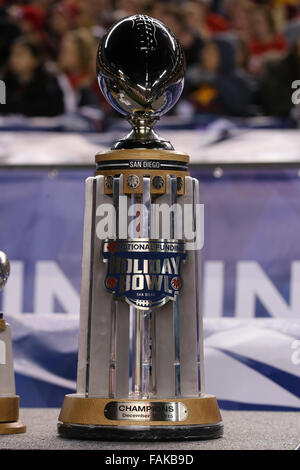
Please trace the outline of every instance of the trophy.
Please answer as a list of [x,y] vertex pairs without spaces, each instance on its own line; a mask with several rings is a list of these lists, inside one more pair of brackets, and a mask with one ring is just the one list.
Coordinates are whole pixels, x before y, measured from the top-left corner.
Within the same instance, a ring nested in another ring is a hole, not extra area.
[[[2,312],[0,314],[0,435],[22,433],[26,431],[26,427],[19,419],[19,397],[15,393],[15,386],[13,362],[12,343],[10,325],[4,320]],[[10,271],[10,264],[6,255],[0,251],[0,291],[4,286],[8,279]]]
[[106,99],[116,110],[125,115],[132,126],[131,132],[115,144],[109,152],[96,154],[96,176],[86,179],[78,365],[77,392],[65,397],[59,418],[58,432],[62,437],[107,440],[168,440],[217,438],[223,434],[223,425],[216,398],[204,392],[203,348],[200,283],[201,274],[199,234],[202,228],[201,224],[198,181],[188,174],[188,154],[174,151],[171,143],[156,134],[153,128],[156,121],[176,103],[183,89],[185,62],[180,44],[171,31],[158,20],[144,15],[134,15],[123,19],[112,26],[102,39],[97,56],[97,72],[99,85]]

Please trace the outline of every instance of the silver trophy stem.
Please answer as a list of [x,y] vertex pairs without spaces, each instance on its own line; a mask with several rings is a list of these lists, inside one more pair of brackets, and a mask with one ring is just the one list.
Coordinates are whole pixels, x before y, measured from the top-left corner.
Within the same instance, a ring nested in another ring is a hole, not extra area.
[[133,129],[132,131],[134,135],[136,140],[142,140],[146,141],[151,140],[156,136],[155,132],[153,131],[153,127],[155,123],[159,118],[152,115],[148,113],[141,113],[137,112],[129,116],[128,120],[131,124]]
[[131,132],[127,136],[116,142],[112,149],[150,148],[169,150],[174,150],[172,144],[168,141],[160,137],[153,129],[154,124],[159,120],[159,117],[152,114],[148,112],[142,112],[136,111],[128,117],[128,120],[132,126]]
[[[151,326],[152,322],[152,311],[147,311],[145,312],[141,311],[140,314],[142,316],[141,327],[142,357],[141,356],[142,368],[142,395],[144,398],[148,398],[153,394],[151,377],[152,369],[152,363],[154,359],[152,355],[151,347],[152,343],[152,330]],[[151,238],[151,198],[150,177],[143,177],[143,194],[142,199],[141,222],[140,230],[142,238]]]
[[[141,330],[141,311],[134,307],[130,306],[130,360],[131,380],[130,395],[134,397],[141,397]],[[138,238],[141,236],[136,226],[132,226],[131,231],[133,232],[128,235],[132,238]],[[132,194],[130,201],[131,206],[135,206],[140,203],[140,198]]]
[[[112,296],[111,307],[111,342],[110,357],[109,380],[109,397],[116,397],[116,335],[116,325],[117,307],[116,302]],[[119,205],[120,183],[120,177],[114,177],[113,182],[113,203],[115,210],[116,217],[115,222],[115,234],[116,240],[119,236]]]
[[[87,217],[88,208],[92,212],[88,215],[92,215],[91,216],[85,225],[85,229],[87,233],[84,233],[84,237],[90,238],[90,266],[86,270],[90,279],[90,285],[94,284],[93,283],[94,277],[94,260],[93,256],[94,246],[94,237],[90,235],[94,233],[95,227],[95,215],[96,193],[96,183],[94,179],[92,183],[90,180],[86,187],[86,198],[87,200],[88,188],[92,194],[89,201],[91,207],[85,207],[85,217]],[[92,309],[92,290],[90,288],[87,301],[88,305],[88,315],[86,327],[87,332],[86,337],[86,362],[85,381],[84,392],[86,397],[89,397],[90,370],[91,339]]]
[[[130,306],[130,339],[131,343],[130,352],[131,364],[130,368],[131,372],[131,378],[130,395],[140,398],[149,398],[153,392],[152,388],[153,382],[151,373],[152,369],[152,360],[153,362],[151,347],[152,349],[152,312],[138,309]],[[133,229],[134,233],[129,234],[133,238],[151,238],[151,202],[150,177],[143,177],[143,190],[142,203],[139,218],[139,230]],[[137,198],[132,195],[131,200],[132,205],[141,203],[141,198]]]
[[[195,261],[195,290],[196,300],[195,304],[196,310],[197,341],[197,358],[198,380],[198,386],[199,396],[203,392],[204,394],[204,371],[203,367],[204,349],[203,328],[203,324],[201,308],[201,255],[199,251],[195,249],[194,253]],[[193,192],[193,230],[195,234],[197,229],[196,224],[196,206],[199,202],[199,182],[193,178],[193,186],[192,184]]]
[[[141,373],[140,369],[141,365],[140,356],[140,350],[141,346],[140,341],[140,315],[139,310],[134,307],[130,306],[130,347],[129,351],[130,357],[130,371],[131,371],[129,395],[133,397],[140,397],[140,391]],[[138,233],[135,226],[131,225],[131,233],[129,233],[129,237],[134,238],[138,238]],[[130,201],[130,205],[134,206],[138,203],[140,199],[134,195],[131,195]]]
[[109,375],[109,397],[114,398],[116,395],[116,301],[112,298],[111,313],[111,347],[110,354]]
[[[175,353],[174,362],[175,384],[175,396],[177,397],[181,396],[181,390],[180,367],[180,328],[179,313],[179,309],[178,296],[173,304],[174,326],[174,347]],[[177,201],[177,177],[170,175],[171,185],[171,199],[172,205],[174,209],[171,213],[171,239],[177,239],[177,223],[175,209]]]

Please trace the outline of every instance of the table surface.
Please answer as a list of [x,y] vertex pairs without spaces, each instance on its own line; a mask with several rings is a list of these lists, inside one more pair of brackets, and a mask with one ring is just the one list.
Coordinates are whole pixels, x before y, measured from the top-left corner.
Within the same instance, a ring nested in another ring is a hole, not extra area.
[[46,449],[50,450],[63,449],[86,450],[156,450],[189,450],[260,449],[273,449],[294,450],[300,439],[300,413],[284,412],[254,412],[222,411],[225,429],[223,438],[209,441],[163,442],[156,443],[142,442],[131,443],[127,442],[89,441],[71,440],[58,437],[56,430],[56,426],[59,410],[54,408],[47,409],[20,409],[20,417],[27,426],[26,434],[0,436],[0,449]]

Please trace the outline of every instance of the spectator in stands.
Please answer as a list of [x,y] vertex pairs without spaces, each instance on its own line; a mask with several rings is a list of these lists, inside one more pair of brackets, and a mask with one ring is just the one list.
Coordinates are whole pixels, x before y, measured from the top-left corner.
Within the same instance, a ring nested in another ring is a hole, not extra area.
[[285,23],[289,21],[297,18],[300,14],[300,9],[299,0],[272,0],[272,7],[273,17],[275,17],[276,22],[279,27],[284,27]]
[[215,34],[223,32],[228,30],[229,26],[227,20],[223,16],[216,13],[210,10],[209,6],[207,1],[203,0],[198,0],[197,4],[201,11],[206,25],[209,30],[212,34]]
[[49,55],[52,60],[57,60],[59,54],[61,43],[63,37],[69,30],[74,28],[76,18],[79,13],[79,11],[76,5],[70,4],[55,4],[50,10],[47,22],[47,33],[45,43],[47,51]]
[[203,40],[197,31],[194,30],[189,27],[185,20],[185,12],[186,11],[175,5],[171,5],[165,7],[160,10],[160,17],[158,18],[170,28],[178,38],[184,50],[187,67],[188,67],[198,62],[200,54],[203,44]]
[[236,65],[237,69],[242,70],[248,73],[249,71],[249,64],[250,56],[249,47],[246,41],[239,37],[238,37],[235,42],[235,53]]
[[190,30],[198,34],[199,37],[204,38],[211,38],[211,31],[207,23],[205,14],[203,4],[198,3],[190,1],[185,3],[183,7],[185,15],[186,24]]
[[287,51],[287,42],[283,35],[278,33],[276,30],[274,21],[270,9],[259,6],[251,10],[250,20],[251,34],[250,44],[251,64],[252,70],[257,74],[262,73],[263,65],[268,61],[273,60],[277,60],[283,56],[283,53]]
[[[269,64],[265,74],[261,81],[260,95],[261,103],[264,114],[268,115],[285,117],[289,115],[294,106],[292,99],[292,94],[294,91],[292,88],[292,83],[296,80],[300,80],[300,37],[296,42],[287,56],[278,62]],[[300,115],[296,118],[300,120]]]
[[117,20],[126,16],[137,14],[141,14],[144,13],[144,3],[146,3],[142,0],[118,0],[115,2],[116,4],[115,16],[116,20]]
[[217,14],[210,11],[206,2],[188,2],[184,4],[184,8],[186,12],[186,21],[189,28],[193,31],[197,32],[199,36],[209,38],[212,34],[224,32],[228,30],[228,24],[226,19],[220,15]]
[[187,72],[186,77],[186,95],[188,99],[192,104],[196,113],[204,113],[228,115],[248,115],[252,97],[252,84],[248,81],[246,77],[237,72],[235,68],[235,51],[233,45],[227,41],[219,40],[210,40],[205,45],[202,51],[200,64],[190,68]]
[[19,27],[15,23],[6,10],[2,7],[0,7],[0,71],[4,65],[5,66],[9,57],[10,53],[11,45],[13,44],[17,37],[21,35],[21,31]]
[[91,29],[97,25],[101,25],[102,17],[104,15],[105,5],[107,2],[99,0],[81,0],[76,2],[76,5],[78,9],[78,14],[76,20],[76,28],[84,28]]
[[249,17],[252,6],[253,5],[246,0],[228,0],[226,7],[226,11],[228,19],[229,24],[229,28],[232,32],[236,34],[245,41],[248,42],[250,41],[251,34]]
[[[97,46],[91,33],[88,29],[81,28],[69,32],[63,37],[58,63],[59,67],[67,77],[72,89],[76,96],[76,101],[77,107],[84,106],[92,106],[99,107],[99,94],[95,90],[95,64],[96,50]],[[65,92],[68,92],[66,88]],[[96,88],[98,90],[98,85]]]
[[13,18],[20,29],[23,35],[32,41],[38,42],[42,43],[44,39],[44,34],[45,12],[41,7],[34,5],[28,4],[30,5],[17,5],[10,8],[9,11],[10,16]]
[[46,71],[41,50],[36,43],[24,38],[17,39],[12,47],[8,63],[7,69],[2,78],[5,82],[7,90],[7,104],[0,107],[1,114],[21,114],[29,117],[46,116],[56,116],[62,114],[64,110],[63,94],[61,89],[55,76]]

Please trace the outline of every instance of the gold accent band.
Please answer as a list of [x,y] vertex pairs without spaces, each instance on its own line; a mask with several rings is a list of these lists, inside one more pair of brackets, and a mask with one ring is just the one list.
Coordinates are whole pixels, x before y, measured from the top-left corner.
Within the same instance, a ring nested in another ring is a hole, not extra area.
[[[151,194],[164,194],[166,191],[166,176],[170,174],[170,171],[164,170],[160,170],[159,174],[163,179],[164,182],[162,188],[158,189],[153,186],[152,181],[154,177],[158,175],[157,171],[153,170],[139,170],[136,169],[132,170],[103,170],[95,172],[95,176],[99,175],[110,176],[118,175],[121,173],[123,176],[123,190],[124,194],[143,194],[143,176],[150,176],[151,182]],[[189,176],[189,172],[177,171],[172,171],[172,175],[182,178],[182,186],[177,192],[178,195],[183,195],[185,192],[185,176]],[[127,184],[127,177],[133,174],[136,175],[141,179],[139,185],[135,188],[130,188]],[[114,189],[110,188],[104,187],[105,194],[112,194]]]
[[4,319],[2,319],[4,318],[0,319],[0,332],[5,330],[6,328],[6,323]]
[[5,422],[13,422],[18,420],[19,416],[19,396],[14,396],[10,397],[0,397],[0,423]]
[[188,417],[183,421],[172,421],[172,423],[164,421],[110,420],[104,416],[104,410],[106,405],[110,402],[132,402],[141,400],[122,399],[92,398],[81,397],[74,394],[65,396],[62,408],[59,417],[59,421],[65,424],[103,425],[104,426],[126,426],[130,425],[137,426],[175,426],[207,424],[220,423],[222,420],[216,397],[211,395],[206,395],[197,398],[167,399],[156,399],[142,400],[145,404],[156,402],[180,402],[184,404],[188,411]]
[[17,422],[4,423],[0,423],[0,435],[15,434],[23,433],[26,432],[26,426],[21,421],[17,421]]
[[189,157],[187,154],[174,151],[163,150],[153,149],[121,149],[119,150],[113,150],[106,152],[96,154],[95,159],[96,163],[106,160],[135,160],[133,159],[142,160],[156,160],[177,161],[185,164],[189,163]]
[[[185,195],[185,176],[189,176],[189,172],[186,170],[186,166],[189,162],[189,155],[173,151],[149,149],[127,149],[125,150],[114,150],[107,152],[97,154],[95,158],[96,163],[107,162],[112,166],[114,161],[147,161],[176,162],[183,165],[176,165],[170,170],[150,168],[138,168],[140,167],[126,168],[118,167],[118,163],[114,164],[115,169],[106,169],[106,165],[96,170],[95,175],[105,175],[104,193],[110,195],[113,193],[112,185],[107,185],[106,182],[107,177],[111,178],[115,175],[123,174],[123,190],[124,194],[143,194],[143,176],[149,176],[151,180],[151,187],[150,185],[151,194],[155,195],[164,194],[166,191],[166,177],[171,174],[177,177],[180,183],[178,186],[177,195]],[[139,183],[137,187],[130,187],[127,183],[127,178],[131,175],[136,175],[139,179]],[[155,178],[162,178],[163,184],[155,185]]]

